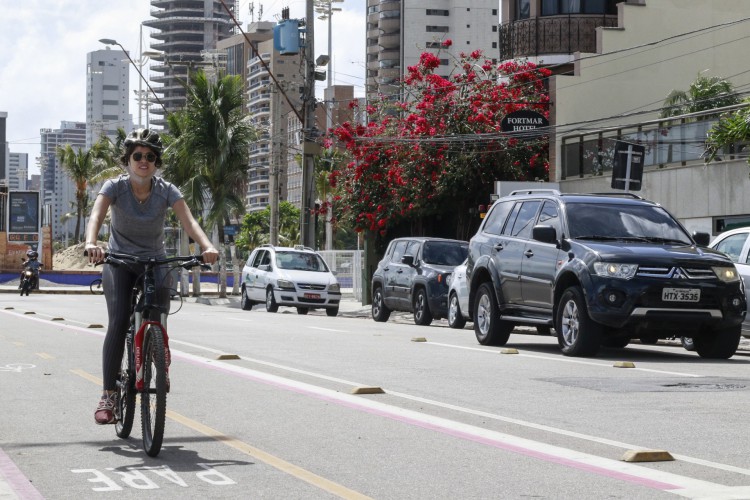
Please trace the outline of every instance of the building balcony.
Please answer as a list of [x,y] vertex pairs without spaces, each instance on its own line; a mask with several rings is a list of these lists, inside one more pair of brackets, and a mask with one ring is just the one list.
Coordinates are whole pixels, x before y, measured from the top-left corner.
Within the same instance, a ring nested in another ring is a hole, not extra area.
[[400,30],[394,33],[382,34],[378,39],[378,44],[384,49],[394,49],[400,47],[401,41]]
[[385,32],[392,32],[400,30],[401,26],[401,22],[400,17],[388,17],[384,18],[381,18],[378,25],[379,29]]
[[575,52],[596,53],[596,27],[616,27],[618,23],[617,16],[605,15],[567,15],[563,16],[540,17],[520,20],[502,24],[500,28],[500,60],[558,54],[571,54]]
[[[615,143],[619,141],[645,146],[644,171],[659,169],[669,166],[703,165],[705,158],[706,133],[718,121],[721,114],[747,106],[742,104],[712,110],[627,125],[621,125],[581,134],[568,134],[560,138],[560,158],[558,162],[561,168],[560,180],[612,174]],[[718,155],[725,160],[747,157],[746,144],[738,144],[727,148]]]

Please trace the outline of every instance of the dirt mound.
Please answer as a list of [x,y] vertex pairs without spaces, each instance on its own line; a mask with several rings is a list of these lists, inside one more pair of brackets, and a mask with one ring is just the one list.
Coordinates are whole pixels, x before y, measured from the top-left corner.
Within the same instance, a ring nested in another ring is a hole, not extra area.
[[[80,242],[79,244],[71,246],[63,250],[55,252],[53,258],[53,270],[90,270],[94,267],[89,265],[88,258],[83,255],[85,244]],[[108,243],[101,241],[97,243],[105,248],[106,248]]]

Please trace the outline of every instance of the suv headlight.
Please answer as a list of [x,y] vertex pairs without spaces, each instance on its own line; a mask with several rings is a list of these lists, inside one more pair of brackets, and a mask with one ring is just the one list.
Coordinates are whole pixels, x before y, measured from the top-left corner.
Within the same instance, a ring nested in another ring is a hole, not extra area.
[[638,265],[633,264],[615,263],[605,262],[596,262],[594,265],[594,269],[597,275],[607,277],[623,279],[631,279],[636,273],[638,269]]
[[333,292],[340,292],[340,287],[339,283],[333,283],[328,286],[328,291]]
[[732,267],[712,267],[713,271],[720,280],[727,283],[737,282],[740,278],[736,269],[733,265]]
[[279,279],[278,281],[277,279],[277,286],[281,289],[295,289],[295,286],[293,282],[286,280]]

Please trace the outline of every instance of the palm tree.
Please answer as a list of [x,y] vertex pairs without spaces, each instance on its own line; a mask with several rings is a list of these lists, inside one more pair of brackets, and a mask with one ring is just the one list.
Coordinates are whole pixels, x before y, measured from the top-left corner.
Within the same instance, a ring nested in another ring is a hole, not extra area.
[[[739,153],[740,148],[746,147],[745,143],[750,142],[750,99],[746,99],[744,102],[749,106],[721,116],[719,120],[708,132],[706,145],[707,153],[707,162],[714,160],[721,149],[727,146],[729,146],[735,149],[734,153]],[[750,156],[747,161],[750,165]]]
[[86,214],[89,198],[88,187],[90,183],[98,182],[102,178],[102,174],[108,171],[108,148],[106,139],[102,138],[91,149],[87,150],[80,148],[75,149],[69,144],[57,147],[56,152],[62,167],[68,174],[75,185],[76,215],[76,225],[74,235],[75,242],[79,242],[80,238],[82,221]]
[[[186,105],[181,117],[174,119],[180,129],[170,146],[175,163],[181,170],[180,175],[185,182],[181,184],[186,200],[197,213],[205,213],[205,221],[208,227],[217,227],[220,242],[224,242],[224,226],[229,224],[232,218],[245,212],[244,201],[249,169],[248,162],[249,147],[256,138],[255,128],[245,119],[243,109],[243,90],[241,77],[228,75],[213,82],[207,78],[204,72],[198,71],[192,75],[187,91]],[[223,250],[220,254],[221,277],[220,296],[226,297],[226,268]]]
[[731,82],[720,77],[708,77],[700,75],[690,85],[687,91],[677,90],[672,90],[665,100],[659,118],[665,118],[723,107],[736,104],[741,101],[734,91]]

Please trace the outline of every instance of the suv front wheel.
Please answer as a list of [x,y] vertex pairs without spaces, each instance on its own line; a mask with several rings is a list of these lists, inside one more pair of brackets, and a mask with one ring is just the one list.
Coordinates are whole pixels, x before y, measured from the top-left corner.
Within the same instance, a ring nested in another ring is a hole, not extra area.
[[555,328],[558,333],[558,342],[564,354],[570,356],[594,356],[600,348],[602,327],[589,317],[582,291],[577,285],[565,290],[561,297],[557,312],[556,324]]
[[499,312],[493,289],[491,283],[487,282],[480,285],[475,299],[474,308],[474,325],[475,335],[479,343],[483,345],[502,346],[506,344],[515,326],[513,323],[499,319]]
[[706,333],[693,339],[695,349],[700,357],[711,359],[726,359],[730,358],[736,353],[741,337],[742,325],[739,325],[721,329],[717,329],[710,333]]
[[426,292],[424,288],[419,288],[413,300],[413,311],[414,321],[416,325],[426,326],[430,325],[433,319],[433,316],[430,310]]

